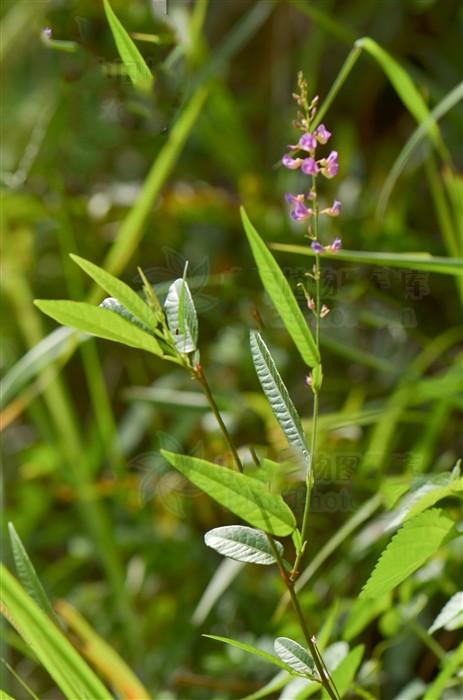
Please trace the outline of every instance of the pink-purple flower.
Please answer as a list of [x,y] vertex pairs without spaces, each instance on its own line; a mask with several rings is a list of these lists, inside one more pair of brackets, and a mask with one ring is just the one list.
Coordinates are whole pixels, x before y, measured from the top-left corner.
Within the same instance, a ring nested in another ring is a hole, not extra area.
[[299,168],[301,166],[302,160],[303,159],[298,158],[294,159],[290,156],[287,154],[285,154],[282,159],[282,164],[287,168],[291,170],[295,170]]
[[328,179],[335,177],[338,172],[339,167],[338,160],[338,153],[335,151],[331,151],[327,158],[319,161],[321,173]]
[[302,172],[308,175],[315,175],[319,172],[319,168],[315,159],[311,157],[303,159],[301,168]]
[[314,152],[317,146],[317,140],[313,134],[308,132],[302,135],[299,141],[299,147],[303,150],[309,152]]
[[331,207],[327,208],[324,209],[320,211],[320,214],[325,214],[332,217],[338,217],[341,212],[341,202],[338,200],[334,200],[334,201]]
[[317,141],[321,144],[326,144],[330,138],[331,136],[331,132],[327,130],[324,124],[320,124],[316,129],[314,133]]
[[287,193],[285,196],[287,202],[291,204],[291,208],[290,215],[294,221],[298,222],[306,220],[310,218],[313,214],[313,209],[306,207],[305,202],[304,203],[305,198],[303,194],[295,195],[290,194],[292,193]]
[[340,250],[342,246],[342,241],[340,237],[336,237],[330,245],[326,246],[322,246],[318,240],[312,241],[311,246],[312,251],[316,253],[316,254],[320,254],[326,252],[336,252]]

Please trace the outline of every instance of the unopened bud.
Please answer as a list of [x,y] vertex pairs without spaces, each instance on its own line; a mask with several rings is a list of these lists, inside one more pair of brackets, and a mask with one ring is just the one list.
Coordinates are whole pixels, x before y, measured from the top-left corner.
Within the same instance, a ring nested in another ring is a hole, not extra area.
[[320,312],[320,318],[325,318],[323,317],[327,316],[330,311],[330,310],[326,305],[322,305]]

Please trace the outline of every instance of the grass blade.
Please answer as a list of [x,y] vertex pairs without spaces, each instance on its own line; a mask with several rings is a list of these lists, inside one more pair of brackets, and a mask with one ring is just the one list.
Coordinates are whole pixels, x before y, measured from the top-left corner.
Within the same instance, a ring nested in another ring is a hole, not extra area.
[[108,0],[103,0],[104,8],[109,25],[120,57],[135,88],[146,94],[151,93],[153,82],[153,76],[143,57],[120,21],[114,12]]
[[64,601],[59,601],[56,606],[57,612],[72,632],[78,638],[84,653],[87,658],[100,672],[116,690],[122,700],[151,700],[151,696],[125,662],[115,651],[112,647],[97,634],[83,617],[70,605]]
[[112,696],[90,668],[56,626],[30,598],[12,575],[4,566],[0,565],[2,585],[0,593],[1,612],[16,629],[20,635],[31,648],[41,663],[52,677],[65,696],[70,700],[96,700],[113,700]]
[[[357,262],[365,264],[421,270],[439,274],[462,276],[463,259],[455,258],[434,256],[427,252],[413,253],[396,253],[341,250],[335,253],[325,252],[323,256],[329,258],[334,258],[348,262]],[[270,248],[283,252],[312,256],[316,255],[308,247],[290,244],[273,243]]]
[[30,596],[45,613],[57,624],[59,624],[58,620],[46,593],[38,577],[34,567],[12,522],[8,523],[9,536],[15,565],[18,577],[24,587]]

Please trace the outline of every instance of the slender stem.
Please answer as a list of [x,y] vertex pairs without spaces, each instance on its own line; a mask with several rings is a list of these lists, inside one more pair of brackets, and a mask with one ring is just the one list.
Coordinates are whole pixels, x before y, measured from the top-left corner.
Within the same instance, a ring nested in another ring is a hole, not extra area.
[[[295,562],[290,576],[293,581],[297,578],[301,562],[304,555],[307,539],[312,489],[314,481],[313,470],[317,441],[317,436],[319,405],[319,401],[318,388],[313,387],[313,403],[312,426],[310,454],[310,467],[307,471],[306,478],[306,492],[302,524],[301,529],[301,548],[297,554]],[[315,342],[319,352],[320,346],[320,323],[321,305],[320,282],[321,271],[320,270],[320,256],[316,254],[314,267],[315,289]],[[318,239],[318,221],[319,213],[317,200],[314,201],[314,231],[315,239]],[[315,176],[312,180],[314,190],[316,186]]]
[[306,622],[295,591],[293,582],[286,571],[280,554],[271,535],[267,534],[267,537],[278,567],[281,576],[287,588],[300,627],[309,651],[313,659],[319,675],[321,684],[326,690],[332,700],[338,700],[339,696],[336,690],[333,682],[320,654],[315,641],[315,637],[311,635]]
[[203,370],[202,366],[198,364],[194,369],[194,375],[201,385],[212,410],[228,446],[233,456],[234,461],[239,471],[243,473],[243,466],[235,446],[232,440],[225,424],[223,420]]

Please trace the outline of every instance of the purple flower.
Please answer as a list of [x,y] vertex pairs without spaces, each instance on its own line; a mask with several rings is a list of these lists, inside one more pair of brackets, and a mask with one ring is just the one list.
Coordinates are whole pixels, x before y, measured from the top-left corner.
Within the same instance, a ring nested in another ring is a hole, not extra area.
[[306,133],[299,139],[299,146],[303,151],[311,152],[315,150],[317,145],[317,141],[314,135],[310,133]]
[[329,247],[330,252],[336,252],[341,249],[342,245],[342,241],[340,237],[336,237]]
[[317,254],[323,253],[324,251],[324,247],[317,241],[313,241],[311,244],[311,250]]
[[314,158],[310,157],[306,158],[302,161],[301,171],[308,175],[316,175],[319,171],[318,165]]
[[282,164],[287,168],[291,170],[293,170],[297,169],[301,166],[302,160],[299,158],[295,159],[291,158],[288,154],[285,154],[282,159]]
[[329,208],[324,209],[320,211],[321,214],[325,214],[332,217],[338,217],[341,212],[341,202],[338,200],[334,200],[334,201],[331,207]]
[[42,31],[42,35],[44,39],[49,40],[52,38],[52,29],[49,27],[45,27]]
[[313,215],[313,210],[305,206],[304,201],[304,194],[294,195],[290,194],[292,193],[287,193],[285,196],[286,201],[292,205],[292,209],[290,213],[292,219],[298,222],[303,221],[309,218]]
[[329,179],[333,178],[337,173],[339,168],[338,159],[338,153],[335,151],[331,151],[328,157],[319,161],[321,168],[320,168],[323,175]]
[[321,124],[316,128],[315,133],[315,135],[318,142],[322,144],[326,144],[330,138],[332,133],[328,131],[324,125],[325,124]]

